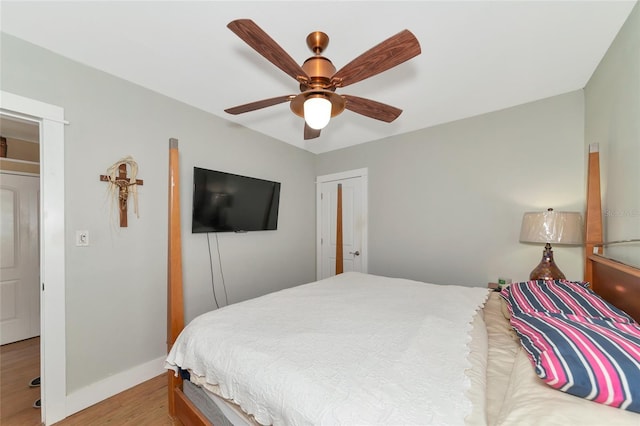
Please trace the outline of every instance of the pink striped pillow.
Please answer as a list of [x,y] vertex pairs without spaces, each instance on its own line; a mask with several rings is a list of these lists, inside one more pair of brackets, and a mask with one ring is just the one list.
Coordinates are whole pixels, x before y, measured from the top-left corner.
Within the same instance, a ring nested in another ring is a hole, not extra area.
[[539,312],[532,313],[520,313],[511,317],[511,324],[520,336],[522,345],[529,355],[538,376],[549,385],[559,390],[600,403],[640,413],[640,329],[638,323],[618,322],[605,319]]
[[538,280],[512,284],[500,293],[507,303],[511,314],[540,312],[559,313],[597,318],[606,318],[620,322],[635,322],[630,316],[602,299],[587,287],[589,283],[567,281],[567,280]]

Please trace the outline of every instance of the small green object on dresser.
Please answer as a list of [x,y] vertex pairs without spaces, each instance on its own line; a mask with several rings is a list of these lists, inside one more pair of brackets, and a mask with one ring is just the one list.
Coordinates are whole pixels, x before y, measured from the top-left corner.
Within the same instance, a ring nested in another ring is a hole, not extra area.
[[500,291],[512,283],[512,279],[508,278],[500,278],[498,279],[498,283],[499,291]]

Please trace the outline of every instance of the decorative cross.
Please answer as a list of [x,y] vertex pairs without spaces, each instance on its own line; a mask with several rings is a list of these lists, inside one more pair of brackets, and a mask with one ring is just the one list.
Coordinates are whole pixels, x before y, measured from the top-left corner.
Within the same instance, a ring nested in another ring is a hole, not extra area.
[[129,191],[129,187],[132,185],[143,185],[143,180],[137,179],[134,184],[127,176],[127,169],[126,164],[121,164],[118,169],[118,176],[113,183],[109,175],[100,175],[100,181],[109,182],[118,186],[119,190],[119,197],[118,195],[119,205],[120,227],[127,227],[127,210]]

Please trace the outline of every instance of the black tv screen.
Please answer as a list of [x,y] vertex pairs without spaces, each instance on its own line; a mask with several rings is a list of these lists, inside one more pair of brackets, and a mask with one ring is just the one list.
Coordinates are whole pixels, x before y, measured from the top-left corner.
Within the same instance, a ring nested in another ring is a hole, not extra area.
[[194,167],[192,225],[192,233],[221,232],[245,232],[250,231],[277,230],[280,188],[280,183],[266,180],[217,171]]

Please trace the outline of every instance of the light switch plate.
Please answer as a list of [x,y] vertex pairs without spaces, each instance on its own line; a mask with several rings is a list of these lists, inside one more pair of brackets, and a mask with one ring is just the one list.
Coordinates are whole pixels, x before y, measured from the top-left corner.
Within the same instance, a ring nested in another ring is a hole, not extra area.
[[77,230],[76,233],[76,246],[89,246],[89,231],[85,230]]

